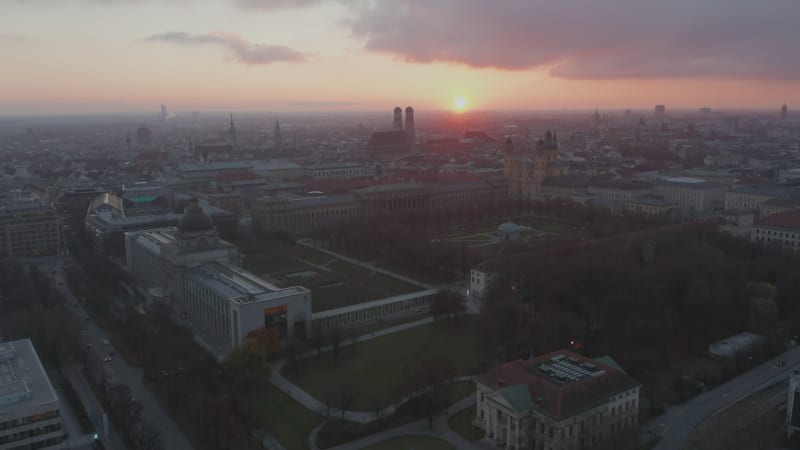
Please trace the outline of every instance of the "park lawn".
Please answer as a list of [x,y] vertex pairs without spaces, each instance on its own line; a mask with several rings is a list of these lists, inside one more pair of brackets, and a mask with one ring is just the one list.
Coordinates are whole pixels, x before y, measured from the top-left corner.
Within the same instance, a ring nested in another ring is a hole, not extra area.
[[465,439],[472,442],[482,439],[484,436],[484,431],[472,424],[472,422],[476,415],[476,406],[473,405],[451,416],[448,421],[448,426],[455,432]]
[[480,333],[476,332],[476,318],[462,317],[461,323],[455,326],[440,322],[420,326],[357,344],[355,355],[349,345],[341,348],[338,367],[333,367],[333,352],[324,353],[321,358],[309,358],[298,378],[294,372],[285,371],[284,375],[322,402],[330,398],[334,407],[344,386],[353,390],[353,400],[350,410],[372,411],[377,404],[387,405],[397,398],[395,389],[409,378],[426,358],[446,358],[451,362],[457,375],[462,375],[478,373],[485,369],[488,357],[481,340]]
[[264,428],[284,446],[289,449],[308,449],[308,436],[314,428],[322,422],[322,418],[316,414],[308,410],[284,393],[270,384],[266,379],[259,386],[240,395],[240,400],[244,408],[257,418]]
[[448,443],[440,439],[426,436],[401,436],[403,437],[394,438],[360,449],[363,450],[455,450],[455,448]]
[[[387,417],[383,417],[378,421],[362,424],[344,421],[332,416],[321,429],[317,437],[317,445],[323,449],[358,440],[366,436],[395,428],[419,419],[418,415],[413,411],[413,406],[406,402],[398,408],[393,414]],[[450,405],[475,392],[475,383],[471,381],[454,382],[450,390],[447,404]]]
[[453,404],[472,394],[476,392],[476,385],[474,381],[468,380],[466,381],[458,381],[452,384],[450,389],[449,398],[448,404]]

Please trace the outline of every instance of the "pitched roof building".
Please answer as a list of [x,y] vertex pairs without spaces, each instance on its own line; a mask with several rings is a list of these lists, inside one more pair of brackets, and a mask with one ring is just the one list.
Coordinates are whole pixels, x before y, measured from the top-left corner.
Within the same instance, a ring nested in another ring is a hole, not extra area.
[[610,358],[594,360],[566,350],[562,350],[528,360],[516,360],[497,367],[477,380],[477,409],[475,422],[496,445],[512,449],[549,449],[553,450],[591,448],[599,443],[618,438],[635,426],[638,417],[639,385],[614,363],[609,363]]

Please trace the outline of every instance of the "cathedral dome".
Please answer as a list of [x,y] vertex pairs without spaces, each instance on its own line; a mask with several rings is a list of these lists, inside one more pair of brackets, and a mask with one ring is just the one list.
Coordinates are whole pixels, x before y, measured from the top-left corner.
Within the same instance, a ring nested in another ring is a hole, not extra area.
[[186,233],[203,232],[215,229],[213,221],[209,215],[203,211],[196,199],[192,199],[185,209],[184,214],[179,221],[176,228],[181,232]]

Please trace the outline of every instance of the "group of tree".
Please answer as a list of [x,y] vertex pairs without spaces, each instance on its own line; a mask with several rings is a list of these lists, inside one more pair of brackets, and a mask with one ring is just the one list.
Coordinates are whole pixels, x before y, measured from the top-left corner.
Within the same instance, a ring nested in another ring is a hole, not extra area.
[[109,417],[115,427],[129,443],[133,445],[136,450],[163,450],[163,440],[161,432],[150,420],[143,416],[142,406],[134,397],[130,387],[124,384],[108,385],[106,396]]
[[442,318],[449,323],[456,324],[459,322],[459,316],[465,309],[464,300],[464,296],[458,293],[444,289],[443,288],[432,300],[430,308],[430,312],[435,321]]
[[431,426],[435,414],[447,407],[450,396],[451,386],[450,382],[454,377],[456,373],[452,362],[446,358],[426,358],[419,366],[397,389],[400,394],[408,397],[409,406],[415,415],[427,418]]
[[[698,224],[679,228],[672,227],[634,234],[630,240],[623,235],[588,247],[570,247],[570,251],[516,254],[502,270],[484,303],[482,328],[487,344],[497,349],[499,360],[545,353],[579,342],[594,354],[613,354],[634,376],[640,369],[662,366],[667,362],[706,352],[710,343],[743,331],[752,331],[773,340],[800,333],[800,299],[797,294],[800,283],[800,270],[790,257],[766,252],[749,243],[717,232],[712,224]],[[644,245],[652,246],[654,257],[643,259],[640,253]],[[508,284],[523,295],[510,297]]]
[[30,338],[40,357],[45,364],[59,371],[69,359],[76,358],[81,352],[80,323],[72,314],[65,314],[65,309],[69,307],[64,296],[54,287],[50,275],[43,273],[36,264],[27,266],[5,260],[0,262],[0,307],[3,313],[0,319],[0,326],[4,340],[12,340]]
[[[133,302],[112,300],[128,296],[122,286],[128,282],[127,275],[118,273],[118,267],[105,256],[83,246],[72,253],[79,264],[67,271],[67,283],[95,319],[113,336],[116,348],[128,362],[142,367],[144,378],[178,422],[191,424],[187,431],[196,447],[200,449],[225,449],[249,447],[252,443],[252,432],[261,426],[239,403],[241,392],[238,370],[228,370],[194,340],[191,330],[177,324],[169,318],[170,310],[156,303],[147,306],[146,315],[135,312]],[[132,444],[156,446],[158,439],[154,438],[152,424],[145,421],[130,428]],[[90,360],[102,362],[88,364],[87,371],[104,393],[115,386],[105,376],[101,356]],[[128,413],[115,413],[115,425],[126,431]],[[125,412],[129,403],[123,396],[117,399],[117,410]],[[251,368],[241,376],[253,375],[256,371]],[[267,370],[262,376],[270,375]]]

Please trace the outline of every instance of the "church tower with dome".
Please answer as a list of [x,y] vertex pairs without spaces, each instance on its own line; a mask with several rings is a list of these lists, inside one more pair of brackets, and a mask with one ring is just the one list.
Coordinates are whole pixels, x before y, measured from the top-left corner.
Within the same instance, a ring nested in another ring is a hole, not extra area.
[[504,148],[504,175],[509,181],[509,194],[512,199],[529,199],[542,198],[542,186],[547,178],[568,175],[570,167],[558,163],[558,138],[556,132],[547,130],[545,136],[537,141],[534,149],[523,149],[519,152],[515,147],[510,138],[507,139]]

